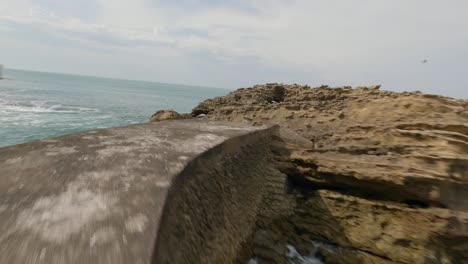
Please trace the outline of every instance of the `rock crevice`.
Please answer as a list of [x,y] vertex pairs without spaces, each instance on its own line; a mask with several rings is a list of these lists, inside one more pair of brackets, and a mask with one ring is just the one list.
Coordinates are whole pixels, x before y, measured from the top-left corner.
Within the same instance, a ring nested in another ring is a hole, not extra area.
[[276,158],[276,169],[288,176],[288,189],[265,207],[278,208],[258,222],[257,248],[253,253],[261,263],[284,263],[284,245],[293,244],[303,256],[311,253],[310,241],[320,241],[339,249],[334,251],[322,246],[317,254],[324,263],[465,263],[468,258],[468,100],[451,98],[414,92],[399,93],[381,90],[380,86],[362,87],[316,87],[273,83],[236,90],[225,96],[206,100],[193,109],[192,116],[204,113],[206,119],[255,124],[275,123],[281,126],[281,140],[285,141],[284,148],[273,148]]

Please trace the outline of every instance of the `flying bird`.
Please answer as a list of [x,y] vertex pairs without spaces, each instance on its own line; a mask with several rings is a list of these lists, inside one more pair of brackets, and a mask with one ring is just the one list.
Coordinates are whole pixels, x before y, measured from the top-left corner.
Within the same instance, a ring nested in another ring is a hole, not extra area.
[[425,60],[422,61],[420,62],[424,64],[428,62],[428,60],[427,59],[423,59]]

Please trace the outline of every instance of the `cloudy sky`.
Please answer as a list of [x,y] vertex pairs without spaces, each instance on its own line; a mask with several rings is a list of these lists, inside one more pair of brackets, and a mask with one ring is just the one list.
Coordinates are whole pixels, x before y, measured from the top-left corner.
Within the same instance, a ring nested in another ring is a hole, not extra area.
[[389,90],[418,90],[464,98],[468,98],[468,0],[218,0],[0,0],[0,63],[12,68],[59,72],[230,88],[243,87],[257,83],[274,82],[340,85],[359,85],[382,84]]

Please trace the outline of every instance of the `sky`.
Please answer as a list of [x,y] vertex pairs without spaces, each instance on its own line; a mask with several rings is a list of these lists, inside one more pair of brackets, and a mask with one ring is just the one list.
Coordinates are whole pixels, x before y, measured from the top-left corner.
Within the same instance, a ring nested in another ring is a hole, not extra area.
[[332,86],[350,85],[354,86],[382,84],[384,89],[398,91],[420,91],[468,99],[468,0],[210,0],[0,0],[0,64],[13,68],[164,82],[228,88],[247,87],[258,83],[275,82],[308,84],[314,86],[325,84]]

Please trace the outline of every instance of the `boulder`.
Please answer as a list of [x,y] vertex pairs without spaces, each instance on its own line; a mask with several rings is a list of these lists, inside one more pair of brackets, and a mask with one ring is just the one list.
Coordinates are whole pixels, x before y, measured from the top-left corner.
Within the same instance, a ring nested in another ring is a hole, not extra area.
[[184,119],[187,117],[183,114],[180,114],[177,112],[173,110],[160,110],[151,116],[150,121],[151,122],[157,122],[159,121],[170,120]]

